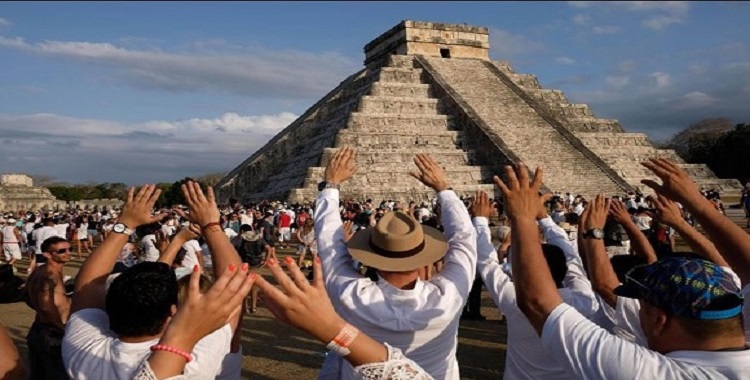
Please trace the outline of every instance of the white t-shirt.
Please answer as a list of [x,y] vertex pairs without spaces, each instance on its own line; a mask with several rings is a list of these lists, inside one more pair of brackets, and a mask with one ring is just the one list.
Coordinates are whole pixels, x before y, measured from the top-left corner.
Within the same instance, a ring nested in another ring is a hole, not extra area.
[[77,239],[79,240],[83,240],[88,238],[88,223],[81,223],[80,227],[77,228]]
[[59,235],[57,229],[53,227],[49,226],[44,226],[40,228],[33,231],[32,235],[35,241],[35,254],[42,254],[41,246],[46,239],[54,236],[58,236],[64,238],[64,235]]
[[143,253],[142,261],[146,261],[155,262],[159,260],[160,253],[155,244],[156,238],[155,234],[150,234],[144,236],[141,241],[142,245]]
[[163,232],[164,236],[170,237],[174,235],[176,232],[176,228],[172,225],[165,224],[161,226],[161,231]]
[[54,228],[57,230],[57,235],[61,237],[66,238],[67,234],[67,230],[69,226],[69,223],[65,223],[63,224],[56,224]]
[[[84,309],[72,314],[67,323],[62,345],[62,357],[68,374],[72,379],[83,380],[130,380],[141,362],[149,356],[151,346],[158,343],[159,338],[139,343],[126,343],[119,340],[114,332],[108,329],[109,321],[106,312],[100,309]],[[231,327],[226,325],[200,340],[192,352],[193,360],[185,366],[185,378],[199,380],[215,378],[221,369],[221,363],[229,352],[232,335]]]
[[200,246],[197,240],[193,239],[186,242],[181,247],[186,250],[185,256],[182,261],[182,266],[186,268],[192,268],[196,265],[200,265],[200,263],[197,255],[202,254]]
[[226,235],[230,240],[235,237],[238,236],[238,233],[236,232],[231,228],[227,227],[228,228],[224,228],[224,232]]
[[674,351],[664,355],[611,334],[587,319],[570,306],[562,302],[549,315],[544,325],[541,338],[545,350],[551,354],[570,371],[571,378],[582,379],[747,379],[750,375],[750,350],[734,351]]

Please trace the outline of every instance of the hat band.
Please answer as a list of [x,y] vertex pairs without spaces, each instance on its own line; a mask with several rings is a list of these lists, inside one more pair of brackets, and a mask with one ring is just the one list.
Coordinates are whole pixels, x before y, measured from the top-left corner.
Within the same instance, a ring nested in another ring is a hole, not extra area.
[[415,247],[411,249],[403,251],[395,251],[387,250],[378,246],[373,243],[372,239],[370,239],[369,244],[370,248],[376,253],[381,256],[389,258],[404,258],[413,256],[417,254],[423,250],[425,246],[425,240],[423,239],[421,243]]
[[704,311],[698,312],[697,319],[706,320],[712,320],[725,319],[733,317],[741,314],[742,310],[742,304],[735,307],[727,310],[715,311]]

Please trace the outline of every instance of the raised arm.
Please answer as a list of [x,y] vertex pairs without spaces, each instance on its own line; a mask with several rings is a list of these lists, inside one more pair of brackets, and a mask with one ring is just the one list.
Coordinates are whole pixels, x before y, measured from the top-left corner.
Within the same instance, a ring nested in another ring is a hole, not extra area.
[[197,182],[188,181],[187,183],[182,185],[182,191],[189,209],[190,213],[191,224],[194,223],[201,227],[201,233],[202,233],[211,253],[214,273],[216,278],[219,278],[230,265],[237,267],[242,264],[240,258],[220,225],[220,213],[216,203],[213,189],[209,186],[205,195]]
[[701,195],[695,183],[688,174],[671,161],[664,159],[652,159],[648,162],[641,163],[655,174],[663,181],[661,185],[651,180],[643,180],[642,183],[654,189],[657,193],[682,204],[694,217],[701,225],[722,256],[737,274],[741,281],[743,286],[750,283],[750,235],[725,216],[715,210],[711,202]]
[[[71,314],[79,310],[87,308],[95,308],[104,309],[106,293],[105,286],[106,278],[111,272],[119,256],[120,251],[127,242],[129,236],[123,233],[113,233],[109,234],[102,244],[91,254],[83,264],[76,278],[75,291],[72,301]],[[154,185],[145,185],[136,194],[134,188],[130,188],[118,222],[133,230],[142,225],[149,224],[159,220],[166,214],[151,215],[152,208],[162,191]]]
[[[204,337],[212,333],[240,315],[243,302],[250,291],[257,276],[256,274],[248,271],[248,266],[245,264],[240,267],[230,266],[205,294],[200,293],[200,270],[196,267],[191,275],[189,289],[187,298],[170,322],[165,332],[160,339],[159,344],[179,349],[186,353],[190,353],[198,342]],[[133,379],[146,379],[151,378],[166,379],[181,375],[184,371],[187,361],[180,355],[167,351],[157,350],[152,352],[136,373]],[[154,376],[147,376],[148,372]]]
[[[579,232],[579,245],[586,255],[586,261],[588,273],[594,290],[607,304],[614,308],[616,305],[617,297],[613,292],[614,288],[620,285],[615,272],[607,255],[603,240],[592,237],[583,237]],[[593,229],[603,229],[605,224],[610,204],[609,200],[605,198],[604,194],[599,194],[588,206],[584,211],[582,215],[580,224],[584,232]]]
[[623,226],[630,240],[633,250],[636,254],[644,257],[649,264],[655,262],[657,258],[655,251],[648,239],[633,221],[624,204],[623,204],[618,200],[612,200],[610,203],[610,208],[609,213],[617,223]]
[[[341,353],[344,359],[354,367],[355,375],[367,379],[407,378],[417,380],[433,379],[414,362],[402,356],[399,350],[373,339],[362,332],[357,331],[355,326],[348,325],[335,311],[324,285],[321,261],[317,256],[313,261],[313,280],[311,285],[291,258],[286,258],[285,263],[292,277],[284,272],[278,263],[269,266],[281,290],[259,277],[256,283],[263,291],[266,304],[276,318],[311,335],[322,343],[330,344],[337,337],[344,337],[344,341],[350,342],[337,345],[346,347],[348,354]],[[344,331],[346,335],[339,335]]]
[[503,300],[510,301],[515,299],[515,290],[512,282],[508,275],[503,271],[496,251],[491,240],[491,234],[488,221],[492,211],[487,198],[487,194],[481,191],[477,193],[476,200],[471,207],[471,212],[474,216],[473,223],[477,233],[477,269],[484,283],[491,295],[497,307],[502,309]]
[[[330,288],[335,284],[340,284],[349,280],[356,279],[362,277],[353,269],[351,257],[346,246],[346,238],[339,210],[339,190],[335,188],[325,188],[318,195],[314,217],[314,226],[316,239],[318,246],[318,253],[326,273],[325,282],[330,292],[334,293],[338,291]],[[326,167],[325,174],[325,181],[335,186],[339,185],[352,177],[356,170],[355,162],[356,154],[351,148],[342,148],[335,153]]]
[[668,226],[673,228],[687,243],[692,248],[693,252],[703,256],[708,260],[713,262],[720,266],[728,267],[729,265],[724,259],[716,248],[715,245],[702,234],[689,225],[682,217],[679,207],[676,203],[661,195],[650,196],[650,198],[656,210],[656,217],[663,223]]
[[512,260],[512,268],[518,306],[538,333],[541,334],[545,322],[552,311],[563,302],[559,294],[543,255],[536,222],[536,217],[540,200],[539,189],[543,181],[543,172],[541,168],[537,168],[532,182],[529,181],[528,168],[521,162],[515,172],[511,166],[505,166],[506,178],[505,182],[498,177],[494,177],[495,182],[500,188],[504,196],[507,213],[510,220],[514,254]]
[[448,250],[445,256],[445,265],[441,271],[431,279],[432,283],[442,287],[453,286],[464,301],[468,295],[476,274],[476,265],[477,261],[476,250],[476,233],[467,210],[463,203],[449,187],[448,179],[439,164],[426,154],[418,154],[413,158],[418,170],[411,172],[411,175],[427,186],[436,191],[441,207],[441,212],[445,235],[448,241]]
[[160,249],[159,261],[171,266],[177,254],[184,243],[190,240],[195,239],[200,235],[200,227],[196,224],[191,223],[189,228],[183,228],[177,233],[163,250]]

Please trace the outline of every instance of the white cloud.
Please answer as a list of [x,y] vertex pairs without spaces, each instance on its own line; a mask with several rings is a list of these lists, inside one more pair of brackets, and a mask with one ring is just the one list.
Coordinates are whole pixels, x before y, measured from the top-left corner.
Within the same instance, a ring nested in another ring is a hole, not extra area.
[[572,58],[563,56],[560,56],[555,58],[555,62],[559,63],[557,64],[568,65],[574,65],[576,62],[576,60]]
[[605,81],[606,85],[613,88],[619,89],[624,87],[630,83],[630,77],[628,76],[606,76]]
[[703,92],[698,91],[694,91],[689,93],[685,94],[677,99],[674,103],[674,107],[678,109],[697,108],[701,108],[709,106],[715,104],[719,100]]
[[169,52],[152,48],[145,50],[123,48],[110,43],[99,43],[68,41],[49,41],[30,43],[19,37],[11,38],[0,36],[0,47],[14,48],[47,56],[65,58],[107,67],[113,70],[116,78],[134,87],[179,92],[205,90],[263,97],[307,98],[322,95],[358,69],[358,64],[347,57],[331,52],[315,53],[287,50],[270,50],[265,48],[217,49],[220,43],[213,41],[210,51],[194,48],[185,52]]
[[629,11],[647,13],[649,14],[642,23],[644,27],[656,30],[660,30],[668,27],[674,24],[678,24],[684,22],[689,12],[690,6],[689,2],[685,1],[613,1],[609,2],[605,1],[569,1],[568,4],[574,8],[581,9],[589,9],[597,7],[609,7],[623,9]]
[[617,26],[613,26],[609,25],[611,26],[594,26],[591,31],[595,34],[603,35],[610,34],[614,34],[618,33],[623,29]]
[[[3,137],[0,141],[5,156],[14,158],[12,163],[0,161],[0,171],[9,170],[51,175],[63,181],[80,182],[91,180],[101,181],[130,182],[134,181],[167,182],[187,176],[228,170],[260,148],[272,137],[296,119],[297,115],[287,112],[271,115],[242,115],[235,113],[226,113],[213,119],[193,119],[178,121],[150,121],[141,123],[127,124],[104,120],[74,118],[54,114],[0,115]],[[92,170],[92,162],[105,170]]]
[[585,14],[577,14],[573,17],[573,21],[576,25],[585,26],[589,25],[591,22],[591,18],[589,15]]
[[1,17],[0,18],[0,28],[7,27],[9,27],[13,25],[10,21]]
[[509,59],[527,56],[541,51],[544,47],[542,43],[538,41],[530,39],[522,35],[514,34],[502,29],[494,28],[490,28],[490,37],[493,42],[491,45],[491,51],[497,55],[501,59]]
[[656,90],[661,90],[668,87],[671,82],[671,77],[669,73],[658,72],[654,72],[648,76],[653,79],[653,88]]

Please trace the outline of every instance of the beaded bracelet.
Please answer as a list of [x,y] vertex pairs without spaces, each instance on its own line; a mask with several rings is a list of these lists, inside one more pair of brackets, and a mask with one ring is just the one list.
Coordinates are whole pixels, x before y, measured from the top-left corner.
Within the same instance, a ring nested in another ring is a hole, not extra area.
[[355,339],[359,334],[359,330],[353,326],[347,323],[331,341],[327,344],[326,348],[330,350],[343,357],[348,355],[352,352],[347,348]]
[[221,226],[221,223],[219,222],[210,222],[203,226],[202,226],[201,230],[204,231],[209,228],[215,226]]
[[186,360],[186,363],[190,363],[192,360],[191,354],[185,351],[176,348],[171,346],[161,344],[157,344],[150,347],[150,351],[164,351],[178,355],[182,357]]

